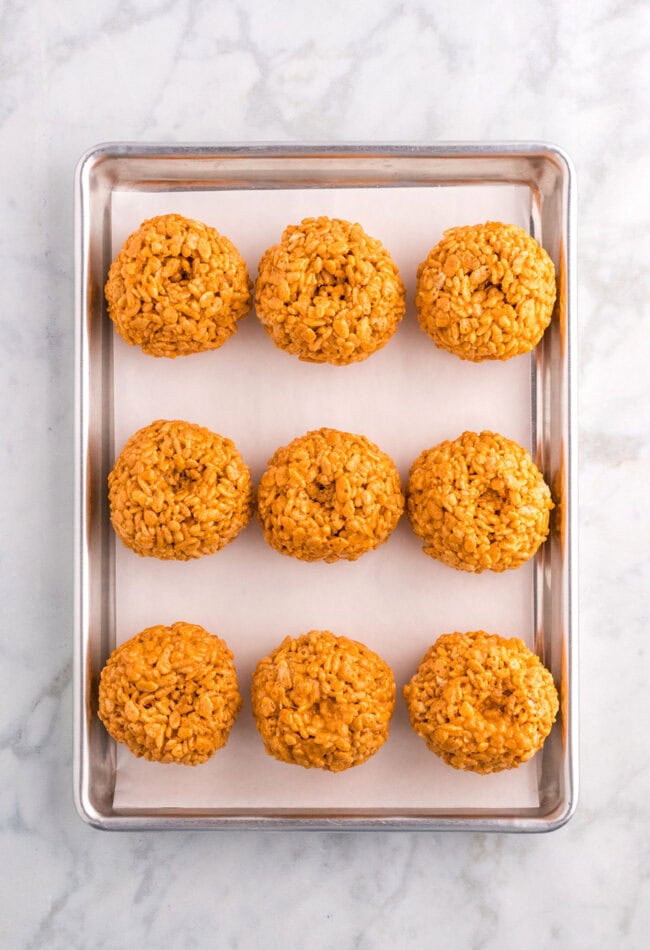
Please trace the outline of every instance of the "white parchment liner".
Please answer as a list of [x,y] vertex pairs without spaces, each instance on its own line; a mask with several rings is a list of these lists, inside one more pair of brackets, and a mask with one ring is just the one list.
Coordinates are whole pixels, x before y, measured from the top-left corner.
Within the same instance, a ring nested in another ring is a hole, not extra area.
[[[183,620],[197,623],[225,638],[234,653],[244,705],[226,748],[199,768],[151,764],[118,747],[115,807],[207,807],[226,810],[478,808],[538,806],[535,760],[510,773],[484,777],[455,771],[437,759],[411,730],[400,691],[428,647],[440,633],[478,629],[522,638],[532,647],[532,566],[498,575],[457,572],[424,556],[405,516],[387,543],[354,563],[310,564],[279,555],[266,546],[256,521],[222,552],[188,563],[162,562],[136,555],[116,544],[116,623],[118,644],[149,625]],[[406,284],[409,306],[399,331],[385,348],[363,363],[345,367],[305,364],[275,348],[252,312],[240,325],[239,332],[218,351],[171,360],[152,358],[114,337],[114,402],[116,454],[134,431],[158,418],[187,419],[234,439],[257,480],[275,449],[311,429],[328,426],[365,434],[395,459],[405,486],[409,467],[421,450],[467,430],[493,429],[531,448],[530,356],[473,365],[437,349],[418,327],[413,306],[416,267],[449,226],[499,220],[529,227],[531,194],[526,187],[474,185],[422,188],[267,190],[156,193],[114,192],[112,206],[113,254],[144,218],[173,211],[203,220],[231,238],[247,260],[252,278],[265,247],[277,242],[285,225],[322,214],[356,220],[391,251]],[[337,775],[283,764],[265,755],[250,712],[249,687],[254,663],[287,636],[317,628],[359,639],[382,655],[395,671],[399,695],[388,742],[370,762]]]

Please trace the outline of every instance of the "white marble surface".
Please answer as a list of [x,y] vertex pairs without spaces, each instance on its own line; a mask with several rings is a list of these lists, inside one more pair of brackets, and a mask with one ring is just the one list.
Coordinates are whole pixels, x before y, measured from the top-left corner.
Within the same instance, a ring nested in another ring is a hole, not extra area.
[[[648,148],[649,5],[621,0],[472,3],[323,2],[82,2],[9,0],[0,6],[0,196],[2,457],[2,548],[0,574],[3,632],[0,642],[0,947],[7,948],[219,947],[392,948],[641,948],[650,926],[647,595],[648,373]],[[400,834],[102,834],[81,824],[71,804],[72,276],[72,171],[78,155],[91,144],[108,139],[233,141],[528,139],[555,140],[576,159],[580,196],[580,287],[582,792],[578,814],[564,830],[542,837]]]

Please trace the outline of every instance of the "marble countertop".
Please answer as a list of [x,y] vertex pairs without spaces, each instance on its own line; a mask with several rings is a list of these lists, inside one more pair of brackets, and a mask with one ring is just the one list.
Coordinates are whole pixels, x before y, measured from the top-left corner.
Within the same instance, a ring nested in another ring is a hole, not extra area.
[[[648,521],[649,433],[647,350],[649,284],[648,123],[650,6],[619,0],[436,4],[362,0],[356,3],[153,0],[88,3],[14,0],[1,6],[2,59],[0,74],[1,285],[2,505],[0,755],[0,946],[10,948],[217,947],[402,948],[641,948],[650,929],[650,769],[648,763]],[[574,157],[579,183],[581,760],[581,798],[577,815],[564,829],[543,837],[424,834],[102,833],[82,825],[71,804],[71,760],[73,320],[72,173],[80,153],[98,141],[401,141],[536,139],[557,142]]]

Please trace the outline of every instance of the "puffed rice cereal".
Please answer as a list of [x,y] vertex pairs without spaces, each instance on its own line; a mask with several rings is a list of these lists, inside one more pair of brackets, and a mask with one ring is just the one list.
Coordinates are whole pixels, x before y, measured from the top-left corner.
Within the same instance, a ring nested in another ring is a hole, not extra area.
[[412,727],[425,741],[429,749],[454,768],[486,774],[514,768],[530,759],[542,746],[550,732],[559,708],[558,695],[550,673],[519,638],[507,639],[480,631],[442,635],[431,647],[422,659],[415,674],[403,690]]
[[382,659],[365,645],[327,631],[312,631],[295,639],[288,637],[268,656],[259,661],[254,674],[251,693],[254,716],[267,753],[282,762],[337,772],[366,762],[383,744],[389,736],[389,725],[395,702],[395,684],[392,671]]
[[127,441],[108,478],[111,521],[116,532],[125,545],[141,556],[150,556],[162,559],[187,560],[215,553],[235,538],[251,519],[253,508],[253,491],[250,472],[232,441],[205,428],[185,421],[159,420],[138,431]]
[[279,244],[269,248],[260,261],[255,293],[257,315],[276,346],[309,362],[345,365],[365,359],[386,344],[395,331],[405,312],[405,292],[397,267],[381,243],[365,233],[360,225],[343,220],[319,217],[304,219],[299,225],[286,227]]
[[258,513],[266,540],[276,551],[307,561],[323,560],[329,562],[345,559],[352,561],[386,541],[403,513],[404,501],[398,472],[390,457],[365,437],[328,428],[309,432],[276,451],[261,479],[258,490]]
[[555,269],[547,252],[521,227],[488,221],[485,225],[457,227],[445,231],[443,239],[432,249],[417,271],[416,307],[420,324],[438,346],[464,359],[476,362],[488,359],[504,360],[529,351],[538,343],[551,320],[556,294]]
[[550,490],[528,452],[516,443],[496,433],[484,431],[479,434],[467,431],[454,441],[446,441],[421,453],[412,466],[407,491],[407,512],[414,532],[424,543],[423,551],[429,556],[457,569],[478,573],[486,569],[498,572],[519,567],[533,556],[547,536],[549,528],[549,513],[553,506]]
[[144,352],[156,357],[174,357],[219,348],[237,330],[237,322],[248,313],[251,303],[251,285],[245,261],[231,241],[213,228],[177,214],[168,214],[146,220],[127,239],[110,268],[105,291],[109,314],[117,331],[128,344],[140,346]]
[[151,761],[195,766],[206,761],[225,745],[241,706],[233,655],[223,640],[197,625],[177,621],[170,626],[158,625],[147,628],[114,650],[102,670],[99,687],[99,717],[109,733],[117,742],[124,743],[134,755]]

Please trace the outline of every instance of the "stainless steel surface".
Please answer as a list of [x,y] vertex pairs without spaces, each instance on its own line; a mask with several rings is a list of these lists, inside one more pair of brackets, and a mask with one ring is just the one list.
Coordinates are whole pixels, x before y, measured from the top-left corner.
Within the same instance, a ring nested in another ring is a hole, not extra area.
[[[127,830],[196,828],[446,830],[541,832],[557,829],[572,817],[577,802],[577,533],[575,391],[575,325],[574,174],[570,160],[558,147],[535,143],[504,143],[485,145],[293,147],[275,146],[138,145],[117,143],[99,146],[86,153],[78,164],[75,183],[76,367],[76,452],[74,738],[74,797],[81,818],[98,828]],[[114,644],[113,534],[109,523],[105,484],[112,461],[112,326],[104,310],[103,285],[110,262],[110,197],[112,188],[147,190],[203,190],[227,188],[385,187],[468,183],[472,182],[508,182],[528,185],[533,197],[532,233],[541,234],[558,272],[558,301],[555,317],[536,351],[532,384],[537,460],[552,488],[557,506],[553,532],[536,559],[535,598],[536,648],[561,688],[561,715],[538,760],[539,808],[491,811],[423,809],[407,813],[380,809],[326,813],[304,810],[287,813],[177,809],[119,812],[114,809],[115,747],[96,717],[96,695],[99,670]]]

